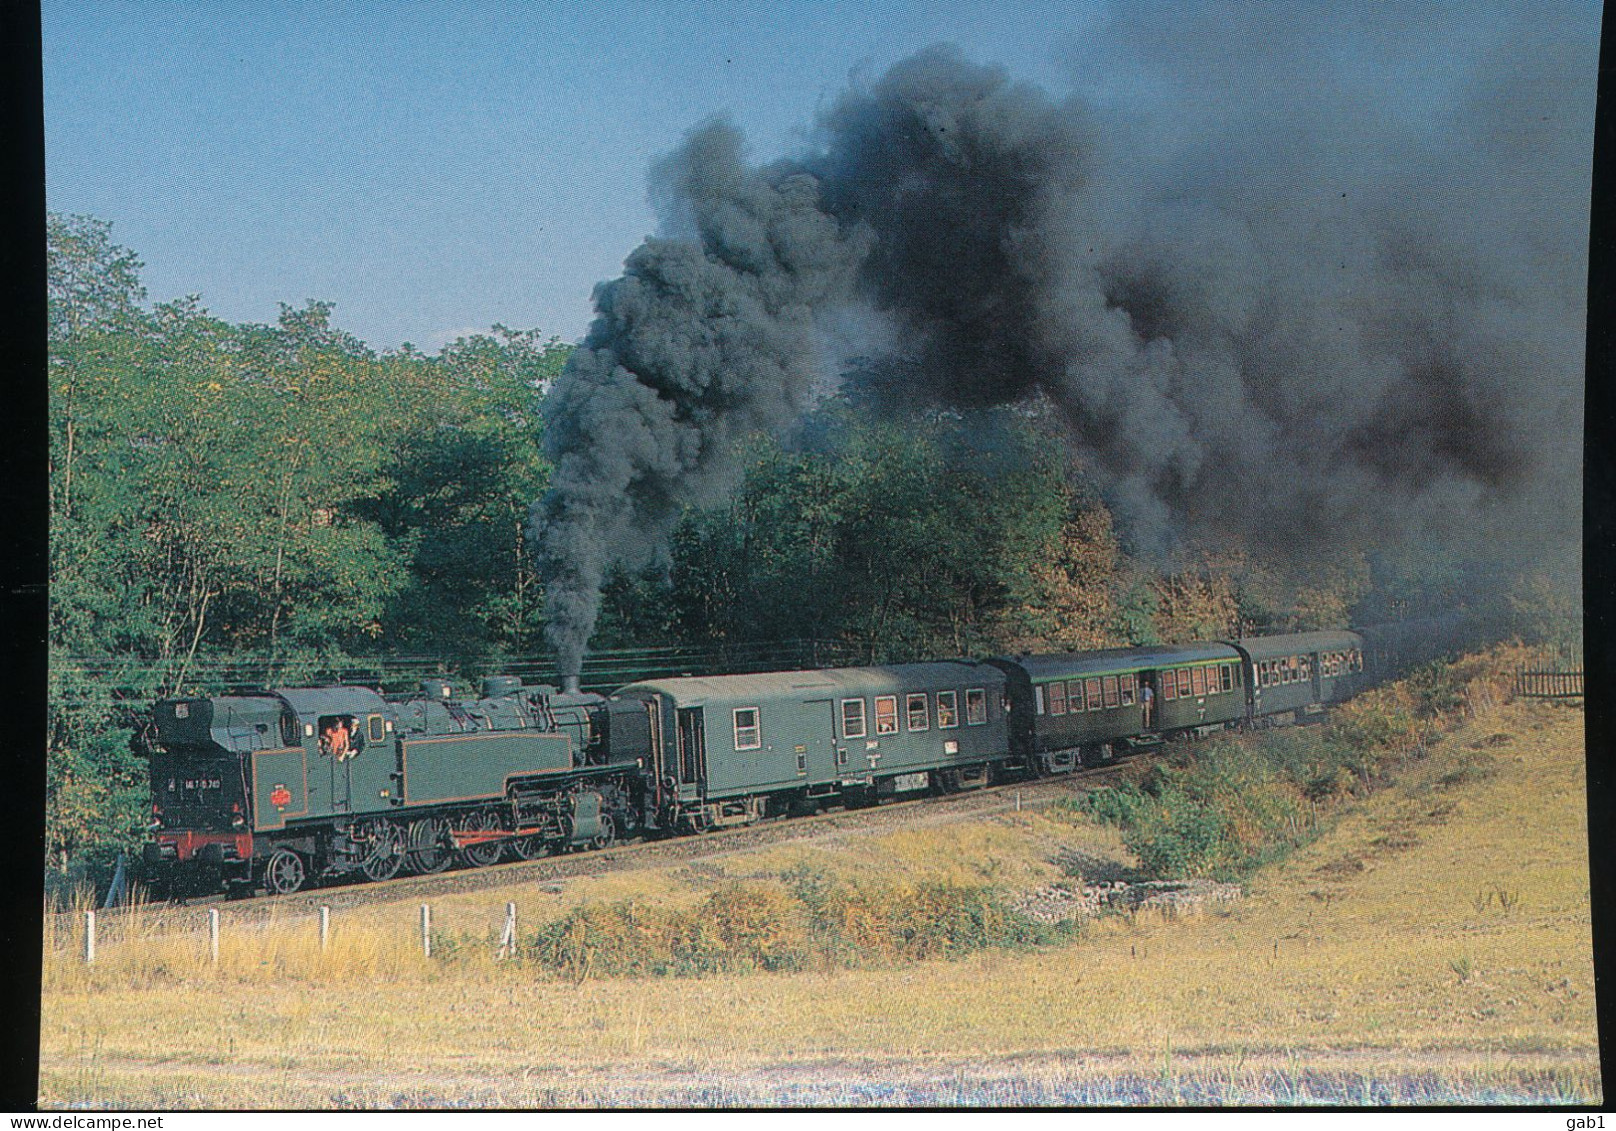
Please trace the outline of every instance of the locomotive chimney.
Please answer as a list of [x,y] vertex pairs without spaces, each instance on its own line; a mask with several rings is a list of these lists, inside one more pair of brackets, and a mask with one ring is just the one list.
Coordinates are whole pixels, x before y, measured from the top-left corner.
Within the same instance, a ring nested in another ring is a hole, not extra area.
[[580,691],[580,675],[576,674],[565,674],[561,676],[561,689],[563,694],[578,694]]

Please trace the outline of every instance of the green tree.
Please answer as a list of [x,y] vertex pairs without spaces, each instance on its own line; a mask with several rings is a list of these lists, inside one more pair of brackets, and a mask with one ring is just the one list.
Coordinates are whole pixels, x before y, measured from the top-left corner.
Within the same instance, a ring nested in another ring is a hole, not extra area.
[[522,655],[540,646],[543,609],[542,588],[524,531],[529,503],[543,492],[548,472],[536,404],[564,364],[571,349],[552,337],[496,326],[490,334],[458,338],[431,360],[407,350],[390,360],[411,389],[400,401],[390,455],[383,465],[378,494],[360,510],[374,517],[389,541],[408,557],[407,581],[388,603],[389,642],[398,647],[465,659],[495,655]]

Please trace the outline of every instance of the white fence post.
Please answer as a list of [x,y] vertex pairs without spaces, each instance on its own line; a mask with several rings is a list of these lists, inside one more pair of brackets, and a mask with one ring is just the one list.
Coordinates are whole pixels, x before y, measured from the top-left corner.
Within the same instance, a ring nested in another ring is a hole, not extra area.
[[422,904],[420,908],[420,927],[423,952],[424,956],[430,958],[431,954],[431,910],[429,904]]
[[319,909],[319,946],[322,953],[327,949],[329,938],[329,906],[322,905]]
[[217,909],[209,909],[208,914],[210,963],[217,967],[219,960],[219,949],[220,927],[219,913]]
[[84,958],[86,965],[93,965],[96,959],[96,913],[93,909],[85,912]]
[[517,921],[516,906],[515,902],[508,902],[506,908],[506,915],[500,947],[501,956],[508,958],[514,956],[516,941],[516,927]]

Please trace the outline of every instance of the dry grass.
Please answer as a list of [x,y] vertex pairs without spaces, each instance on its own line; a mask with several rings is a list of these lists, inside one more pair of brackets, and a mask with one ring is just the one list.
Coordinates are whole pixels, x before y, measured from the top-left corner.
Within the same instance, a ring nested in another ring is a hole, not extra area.
[[[481,957],[445,965],[419,958],[412,905],[382,910],[368,923],[335,922],[331,952],[319,954],[312,920],[228,933],[217,972],[206,961],[206,934],[136,933],[133,946],[103,945],[104,962],[86,973],[68,939],[47,962],[41,1088],[43,1103],[155,1106],[366,1106],[927,1102],[1165,1102],[1450,1102],[1598,1098],[1580,711],[1518,702],[1483,710],[1284,863],[1259,873],[1240,905],[1178,921],[1144,915],[1101,922],[1070,946],[880,969],[718,975],[704,978],[564,981]],[[628,871],[519,895],[525,925],[591,900],[633,898],[689,907],[729,883],[805,867],[852,879],[879,868],[895,879],[1035,886],[1059,875],[1063,853],[1123,864],[1114,833],[1030,812],[776,846],[702,866]],[[439,929],[495,935],[504,907],[482,894],[435,904]]]

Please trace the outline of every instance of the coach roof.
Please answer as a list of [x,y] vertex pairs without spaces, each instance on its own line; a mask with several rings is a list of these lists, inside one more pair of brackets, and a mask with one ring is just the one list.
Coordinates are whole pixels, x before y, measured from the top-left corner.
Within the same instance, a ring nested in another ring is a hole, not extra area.
[[860,696],[929,690],[1000,686],[1006,678],[1002,672],[986,664],[972,661],[945,661],[902,665],[644,680],[625,686],[615,694],[656,691],[682,703],[710,700],[756,702],[780,699],[805,699]]
[[1194,643],[1185,645],[1151,646],[1078,653],[1006,657],[1003,661],[1021,666],[1033,681],[1115,672],[1173,667],[1182,664],[1211,661],[1231,662],[1239,660],[1239,653],[1230,645],[1219,643]]

